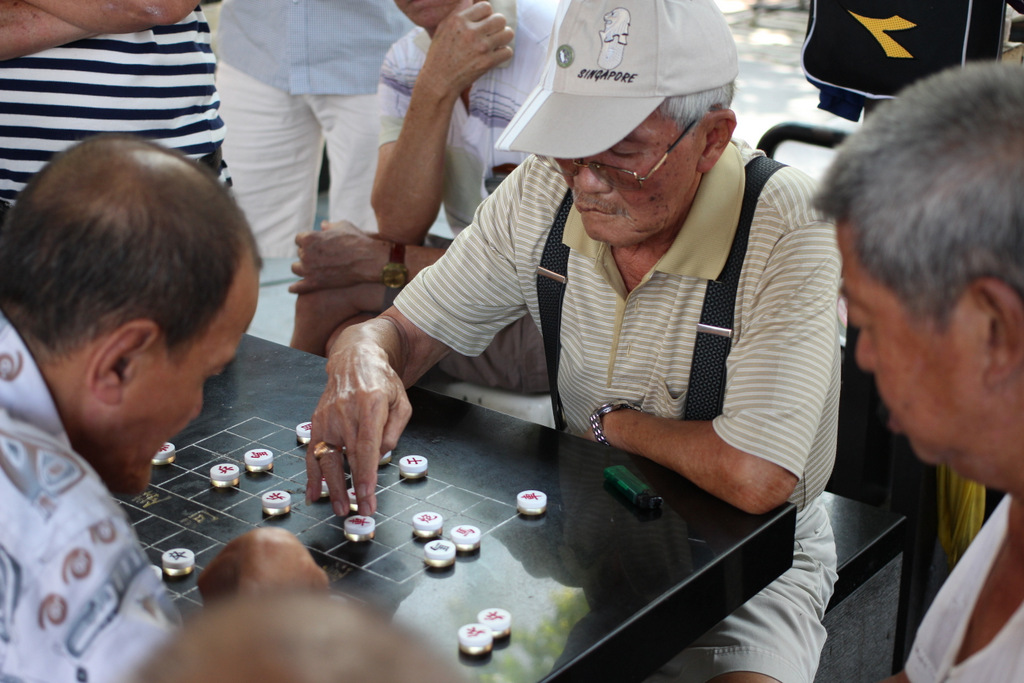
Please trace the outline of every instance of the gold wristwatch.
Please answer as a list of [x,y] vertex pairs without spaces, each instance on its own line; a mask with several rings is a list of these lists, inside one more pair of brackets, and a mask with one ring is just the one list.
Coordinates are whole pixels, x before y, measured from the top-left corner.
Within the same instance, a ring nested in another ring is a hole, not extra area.
[[405,253],[405,245],[400,243],[392,243],[389,262],[385,264],[382,270],[382,283],[388,288],[397,290],[403,288],[407,283],[409,278],[408,269],[404,263]]

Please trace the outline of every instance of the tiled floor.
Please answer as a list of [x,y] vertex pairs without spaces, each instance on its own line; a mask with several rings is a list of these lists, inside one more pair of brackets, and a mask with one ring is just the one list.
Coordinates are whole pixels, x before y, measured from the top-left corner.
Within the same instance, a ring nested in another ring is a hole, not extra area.
[[[798,0],[761,0],[761,5],[772,9],[754,11],[749,0],[717,0],[733,29],[740,55],[740,72],[734,106],[738,121],[736,135],[754,145],[769,128],[779,123],[792,121],[830,126],[850,131],[855,125],[817,109],[817,90],[804,79],[799,65],[800,45],[806,29],[807,11],[799,7]],[[252,334],[283,344],[289,344],[294,317],[294,298],[286,289],[295,278],[290,271],[291,258],[268,259],[263,269],[259,302],[255,318],[250,328]],[[523,397],[511,393],[484,389],[463,383],[435,387],[455,396],[534,421],[550,424],[550,406],[546,397]],[[822,149],[795,143],[786,143],[776,152],[776,157],[817,177],[827,165],[831,152]],[[321,201],[320,214],[326,214],[326,208]],[[316,225],[327,215],[317,215]]]

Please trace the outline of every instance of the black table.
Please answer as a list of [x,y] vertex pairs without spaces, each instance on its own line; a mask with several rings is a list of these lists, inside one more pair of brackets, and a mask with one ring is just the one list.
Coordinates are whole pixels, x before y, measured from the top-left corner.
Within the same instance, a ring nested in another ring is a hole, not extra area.
[[[256,525],[277,525],[294,531],[329,574],[334,590],[377,606],[433,644],[441,655],[459,661],[468,677],[515,681],[640,680],[791,566],[795,508],[788,504],[766,515],[750,516],[707,494],[669,470],[626,453],[421,389],[408,392],[415,412],[390,464],[380,470],[376,537],[370,542],[348,542],[327,501],[304,505],[304,449],[295,443],[294,426],[310,417],[325,382],[323,359],[246,335],[234,363],[207,384],[204,412],[174,441],[179,449],[176,463],[154,468],[153,482],[145,493],[122,500],[153,562],[169,547],[194,548],[200,568],[231,538]],[[453,568],[427,569],[422,560],[424,541],[412,537],[411,516],[426,509],[444,514],[446,531],[461,523],[474,524],[485,533],[479,551],[459,555]],[[456,630],[488,607],[501,607],[512,612],[513,634],[482,659],[458,654]],[[651,484],[666,500],[661,512],[642,512],[604,486],[603,468],[623,463]],[[216,462],[241,463],[245,451],[258,446],[276,451],[273,473],[243,473],[238,488],[212,489],[208,470]],[[290,515],[264,517],[258,494],[271,489],[291,490],[295,499]],[[517,492],[536,488],[548,494],[548,511],[537,519],[516,514]],[[420,481],[399,478],[397,458],[414,453],[429,458],[429,475]],[[167,584],[184,612],[201,604],[193,576]]]

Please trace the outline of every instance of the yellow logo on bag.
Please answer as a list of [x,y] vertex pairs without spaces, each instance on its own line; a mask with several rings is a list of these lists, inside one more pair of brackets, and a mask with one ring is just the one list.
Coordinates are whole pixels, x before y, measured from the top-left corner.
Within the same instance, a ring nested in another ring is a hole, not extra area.
[[871,18],[860,15],[848,10],[851,15],[867,29],[883,48],[887,57],[894,58],[908,58],[913,59],[913,55],[895,40],[888,35],[888,31],[899,31],[916,27],[916,24],[896,15],[883,19]]

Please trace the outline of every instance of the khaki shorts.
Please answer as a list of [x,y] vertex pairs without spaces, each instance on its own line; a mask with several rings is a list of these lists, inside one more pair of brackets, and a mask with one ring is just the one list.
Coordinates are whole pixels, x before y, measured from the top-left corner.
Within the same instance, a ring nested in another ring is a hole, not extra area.
[[699,682],[729,672],[750,671],[770,676],[784,683],[812,683],[827,633],[821,623],[837,577],[835,546],[831,523],[819,497],[797,514],[793,566],[777,579],[647,679],[647,683],[674,681]]

